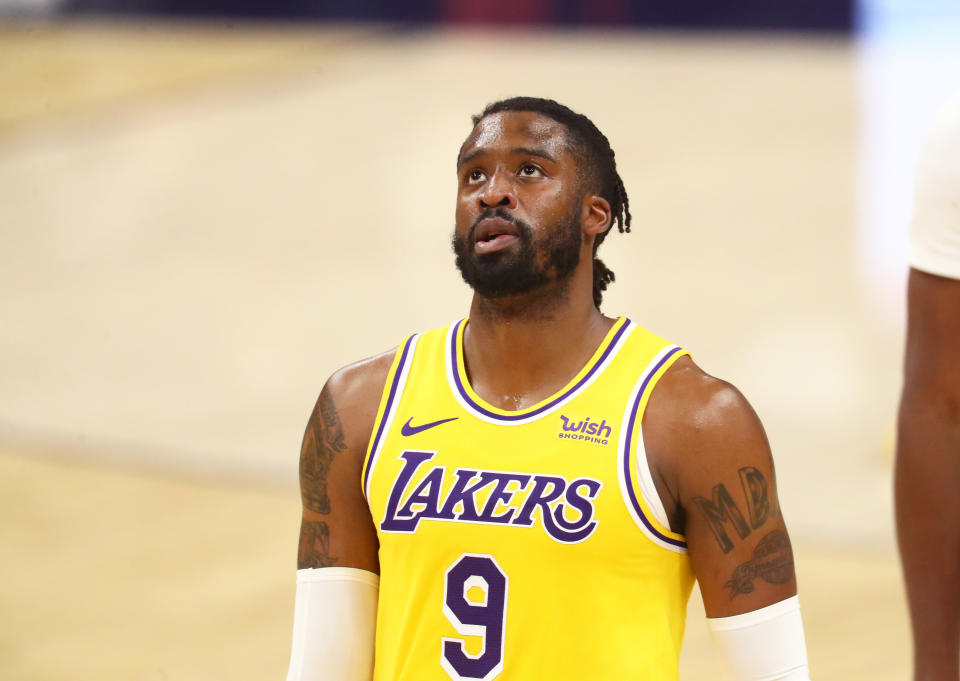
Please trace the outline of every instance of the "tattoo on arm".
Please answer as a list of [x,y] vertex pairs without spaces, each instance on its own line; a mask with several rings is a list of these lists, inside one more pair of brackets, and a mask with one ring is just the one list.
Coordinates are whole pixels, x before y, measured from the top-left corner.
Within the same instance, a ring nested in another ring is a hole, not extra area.
[[725,523],[729,522],[741,539],[749,535],[751,530],[744,519],[739,509],[725,486],[721,483],[716,485],[712,491],[712,499],[707,499],[703,497],[695,497],[694,501],[707,520],[717,542],[724,553],[728,553],[734,545],[725,528]]
[[785,584],[794,577],[794,561],[789,539],[783,530],[774,530],[763,537],[755,548],[752,559],[736,567],[730,579],[724,586],[730,589],[731,600],[738,595],[752,593],[755,587],[753,581],[758,577],[772,584]]
[[757,529],[766,522],[770,513],[770,506],[767,482],[763,474],[755,468],[750,466],[740,468],[738,472],[746,501],[751,525],[753,529]]
[[[321,393],[306,430],[300,460],[300,471],[301,491],[304,509],[326,516],[331,513],[331,504],[328,494],[327,479],[330,467],[336,454],[346,449],[344,432],[334,402],[325,388]],[[335,565],[339,559],[330,555],[330,529],[325,521],[302,519],[298,552],[298,568],[329,567]]]
[[300,537],[298,551],[298,568],[314,568],[329,567],[335,565],[338,559],[330,556],[330,542],[329,529],[326,523],[321,521],[315,522],[304,520],[301,525]]
[[336,453],[346,449],[344,433],[335,404],[325,388],[321,393],[308,425],[304,438],[303,449],[300,460],[300,471],[301,487],[304,507],[320,514],[327,514],[331,512],[330,501],[327,491],[327,475]]
[[739,476],[748,511],[749,524],[724,484],[715,485],[710,499],[703,497],[694,497],[694,501],[707,520],[717,542],[723,552],[727,553],[735,546],[727,531],[726,524],[730,524],[740,539],[745,539],[752,531],[762,526],[770,516],[770,505],[767,481],[763,474],[754,467],[747,466],[739,469]]

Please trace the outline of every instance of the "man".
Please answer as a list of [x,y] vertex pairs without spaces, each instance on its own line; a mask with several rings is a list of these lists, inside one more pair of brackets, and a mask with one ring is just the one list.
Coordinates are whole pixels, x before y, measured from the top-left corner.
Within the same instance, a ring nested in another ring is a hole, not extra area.
[[293,651],[288,681],[417,680],[676,679],[687,598],[697,578],[716,639],[737,679],[808,679],[791,548],[779,507],[769,446],[756,414],[735,388],[702,372],[684,351],[624,318],[606,317],[598,308],[613,274],[595,255],[614,222],[622,233],[631,225],[627,199],[607,138],[585,117],[551,100],[516,98],[494,103],[478,116],[457,157],[458,191],[453,246],[459,271],[474,291],[469,319],[406,339],[398,349],[344,368],[328,379],[308,425],[300,458],[303,505]]
[[895,481],[895,493],[898,539],[910,608],[914,647],[914,681],[958,681],[960,646],[960,497],[957,492],[960,487],[960,97],[944,108],[926,141],[918,163],[909,255],[908,320],[904,384],[900,406]]

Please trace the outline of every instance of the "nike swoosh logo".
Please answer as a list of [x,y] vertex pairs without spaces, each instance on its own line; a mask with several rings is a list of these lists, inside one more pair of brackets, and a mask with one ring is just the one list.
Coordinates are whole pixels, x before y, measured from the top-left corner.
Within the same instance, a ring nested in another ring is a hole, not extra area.
[[411,425],[412,417],[401,427],[401,435],[406,436],[411,436],[442,424],[458,419],[460,417],[455,417],[444,419],[415,426]]

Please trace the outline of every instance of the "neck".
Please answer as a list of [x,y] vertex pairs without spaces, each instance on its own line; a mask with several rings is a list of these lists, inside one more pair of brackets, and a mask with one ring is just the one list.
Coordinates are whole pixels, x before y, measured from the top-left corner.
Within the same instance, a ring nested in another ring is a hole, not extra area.
[[[503,299],[489,299],[474,295],[469,323],[464,336],[465,360],[472,388],[486,401],[502,409],[517,410],[533,405],[562,388],[586,364],[614,322],[594,306],[592,295],[592,270],[579,268],[571,279],[553,287]],[[585,273],[589,281],[581,281]]]

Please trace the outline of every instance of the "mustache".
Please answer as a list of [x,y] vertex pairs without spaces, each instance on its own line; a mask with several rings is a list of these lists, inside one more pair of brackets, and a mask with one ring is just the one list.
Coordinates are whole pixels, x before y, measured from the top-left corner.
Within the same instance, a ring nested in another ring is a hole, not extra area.
[[517,218],[502,207],[495,208],[489,208],[482,212],[471,226],[468,233],[468,238],[471,243],[473,242],[474,234],[480,222],[488,218],[497,217],[512,223],[518,228],[521,238],[528,240],[532,232],[532,228],[525,222]]

